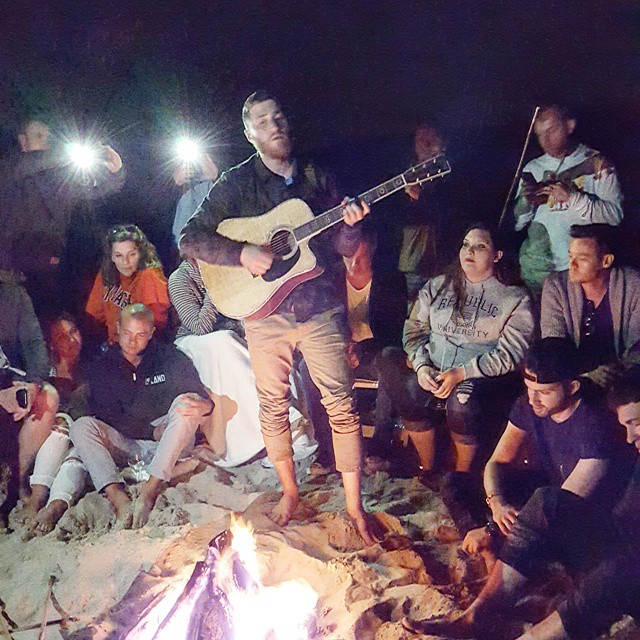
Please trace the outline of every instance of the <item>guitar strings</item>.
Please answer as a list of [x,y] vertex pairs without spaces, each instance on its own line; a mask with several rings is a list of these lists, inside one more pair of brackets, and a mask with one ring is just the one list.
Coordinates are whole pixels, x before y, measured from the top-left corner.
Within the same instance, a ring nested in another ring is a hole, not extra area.
[[281,247],[290,246],[289,238],[279,238],[274,240],[269,244],[273,247]]
[[[297,242],[293,232],[285,233],[281,233],[268,244],[270,248],[277,256],[284,248],[288,252],[296,246]],[[368,202],[367,198],[377,191],[383,195],[388,195],[387,191],[391,189],[395,186],[395,180],[391,180],[378,187],[366,192],[359,197],[359,199]],[[317,223],[319,218],[330,217],[337,212],[340,207],[336,207],[326,212],[314,220],[304,224],[299,229],[301,230],[308,226],[313,228],[313,222]],[[435,158],[430,159],[416,166],[426,165],[433,162]],[[413,167],[409,170],[415,172],[416,167]],[[432,178],[431,174],[427,174],[427,179]],[[439,173],[432,177],[438,177]]]
[[292,246],[287,235],[284,237],[278,238],[270,243],[270,247],[274,253],[278,254],[282,249],[286,249],[291,250]]

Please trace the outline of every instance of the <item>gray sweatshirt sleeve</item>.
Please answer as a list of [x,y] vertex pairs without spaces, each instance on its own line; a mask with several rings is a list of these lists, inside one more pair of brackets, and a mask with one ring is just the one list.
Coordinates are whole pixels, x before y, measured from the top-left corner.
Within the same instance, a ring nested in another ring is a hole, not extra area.
[[523,358],[533,338],[535,326],[530,297],[523,289],[522,296],[516,304],[506,321],[497,344],[494,348],[472,360],[464,365],[465,378],[493,377],[503,375],[514,371]]
[[431,292],[432,281],[430,281],[421,289],[411,312],[409,319],[405,322],[403,334],[403,345],[415,372],[421,365],[433,366],[429,355],[428,348],[431,330],[430,323],[430,307],[432,303],[432,290]]
[[543,286],[541,304],[541,317],[540,321],[542,338],[550,337],[573,338],[567,325],[565,314],[562,303],[564,296],[562,279],[559,274],[551,274],[546,280]]

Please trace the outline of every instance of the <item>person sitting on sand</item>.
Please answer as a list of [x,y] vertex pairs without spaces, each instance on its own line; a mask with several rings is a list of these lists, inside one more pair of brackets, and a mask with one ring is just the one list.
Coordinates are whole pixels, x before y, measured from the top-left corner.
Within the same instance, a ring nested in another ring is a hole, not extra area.
[[[404,276],[398,270],[380,269],[373,263],[378,244],[374,229],[370,226],[363,225],[361,240],[353,256],[343,258],[346,273],[343,292],[343,303],[347,313],[347,332],[350,337],[347,347],[349,363],[353,369],[354,378],[377,381],[379,376],[378,363],[380,354],[385,347],[392,345],[401,346],[403,325],[407,315],[407,294]],[[335,468],[335,463],[328,415],[323,405],[319,389],[312,381],[306,362],[302,360],[301,369],[309,412],[319,446],[316,465],[312,467],[311,474],[320,474]],[[388,468],[388,462],[381,457],[391,430],[387,428],[394,420],[388,402],[376,403],[376,422],[385,426],[385,430],[376,430],[377,439],[368,441],[364,471],[369,473]]]
[[[244,340],[240,323],[225,317],[216,310],[205,288],[198,264],[184,260],[169,277],[169,295],[180,321],[175,343],[178,348],[190,358],[197,370],[201,380],[214,399],[215,407],[211,417],[200,428],[209,444],[195,448],[194,455],[204,462],[227,468],[243,464],[265,449],[259,422],[259,402],[248,349]],[[289,411],[289,419],[292,429],[294,460],[300,460],[312,454],[317,447],[302,428],[306,423],[300,410],[298,383],[293,370],[290,376],[292,402]]]
[[121,310],[130,304],[139,303],[146,305],[153,312],[156,331],[162,332],[167,324],[170,305],[166,280],[155,247],[136,225],[117,225],[108,230],[103,241],[103,254],[101,271],[97,274],[86,306],[87,326],[94,338],[102,337],[106,328],[109,343],[114,344],[118,339],[117,324]]
[[56,390],[45,381],[47,373],[47,357],[46,346],[40,324],[35,314],[31,299],[14,272],[8,269],[8,257],[0,248],[0,459],[9,464],[11,471],[7,489],[7,496],[0,509],[0,514],[3,520],[17,503],[19,496],[28,494],[28,478],[38,450],[50,433],[59,400]]
[[[154,317],[152,310],[141,304],[133,304],[122,310],[118,324],[118,343],[112,346],[95,362],[88,375],[90,414],[73,422],[70,428],[70,437],[97,490],[102,491],[115,509],[116,525],[120,528],[139,528],[146,523],[158,497],[171,477],[178,457],[193,447],[196,430],[204,417],[212,414],[213,404],[205,390],[191,361],[173,345],[153,341]],[[118,465],[125,465],[136,458],[148,464],[150,478],[142,484],[134,506],[125,491],[118,472]]]
[[[528,397],[519,399],[513,407],[508,425],[485,470],[484,481],[488,504],[492,512],[494,522],[506,537],[487,583],[475,602],[459,617],[453,620],[402,621],[406,629],[419,633],[457,638],[475,637],[496,632],[493,627],[508,602],[515,603],[514,594],[521,591],[529,576],[546,562],[561,561],[569,570],[578,571],[593,550],[607,545],[611,511],[629,477],[619,472],[623,464],[605,407],[580,395],[578,353],[571,341],[561,338],[545,338],[534,344],[526,357],[524,374]],[[539,486],[519,511],[514,496],[533,482],[525,482],[523,477],[532,473],[513,474],[519,454],[527,441],[533,443],[545,479],[544,486]],[[574,541],[572,545],[565,544],[566,539]]]
[[517,384],[514,374],[534,335],[534,320],[529,296],[516,277],[506,268],[498,236],[485,224],[477,223],[468,228],[464,235],[458,258],[444,274],[430,279],[418,294],[418,299],[404,327],[404,351],[396,347],[386,347],[381,354],[378,403],[384,395],[391,401],[418,454],[422,479],[429,483],[435,466],[435,427],[444,410],[455,449],[455,470],[460,476],[460,483],[469,482],[480,444],[487,442],[490,428],[501,424],[498,410]]
[[51,367],[49,381],[56,389],[60,398],[52,432],[38,451],[30,481],[31,493],[26,499],[23,507],[12,518],[12,524],[26,524],[25,537],[45,535],[51,531],[68,508],[79,497],[86,485],[86,471],[75,451],[71,449],[71,442],[68,435],[71,422],[87,413],[88,387],[86,380],[88,365],[82,354],[83,339],[75,318],[64,311],[51,320],[49,327],[49,350]]
[[552,274],[545,281],[542,292],[540,328],[542,337],[557,336],[573,339],[580,355],[582,376],[604,391],[626,370],[640,365],[640,272],[632,267],[615,265],[615,257],[613,249],[615,228],[604,224],[572,225],[569,249],[569,270]]
[[[608,631],[612,624],[624,614],[631,615],[638,624],[640,620],[640,515],[640,460],[636,457],[636,465],[632,478],[622,499],[616,506],[613,515],[615,533],[608,546],[604,559],[597,564],[594,557],[589,558],[592,569],[580,584],[549,616],[522,635],[518,640],[567,640],[571,638],[593,638]],[[616,382],[609,394],[609,405],[616,411],[618,420],[626,429],[628,442],[640,452],[640,381],[635,372]],[[569,538],[565,544],[574,544],[574,540]]]

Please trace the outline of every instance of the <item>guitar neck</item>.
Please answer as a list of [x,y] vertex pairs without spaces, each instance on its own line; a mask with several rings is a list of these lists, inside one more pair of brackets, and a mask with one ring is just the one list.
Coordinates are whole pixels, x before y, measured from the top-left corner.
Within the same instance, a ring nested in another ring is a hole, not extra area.
[[[342,221],[344,214],[344,208],[339,205],[315,217],[306,223],[294,229],[294,236],[298,242],[309,239],[319,234],[330,227]],[[392,178],[361,194],[356,198],[370,206],[377,202],[398,191],[411,183],[404,176],[412,171],[410,170]],[[439,177],[451,171],[447,164],[447,170],[441,170],[425,179],[420,181],[430,180],[436,177]]]
[[[339,205],[315,217],[308,222],[298,227],[294,231],[295,237],[298,242],[309,239],[319,234],[325,230],[341,221],[344,216],[344,211],[343,206]],[[406,186],[407,182],[401,174],[359,195],[358,199],[370,205],[392,194]]]

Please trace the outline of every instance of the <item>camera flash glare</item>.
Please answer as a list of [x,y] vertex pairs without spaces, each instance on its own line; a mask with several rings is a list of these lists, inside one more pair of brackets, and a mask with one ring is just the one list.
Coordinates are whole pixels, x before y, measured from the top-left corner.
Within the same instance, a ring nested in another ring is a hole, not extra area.
[[97,162],[98,158],[98,152],[92,145],[82,142],[75,142],[68,145],[68,154],[72,162],[82,171],[87,171],[93,168]]
[[201,144],[192,139],[184,137],[178,140],[175,147],[177,156],[180,162],[187,164],[194,164],[200,161],[202,154]]

